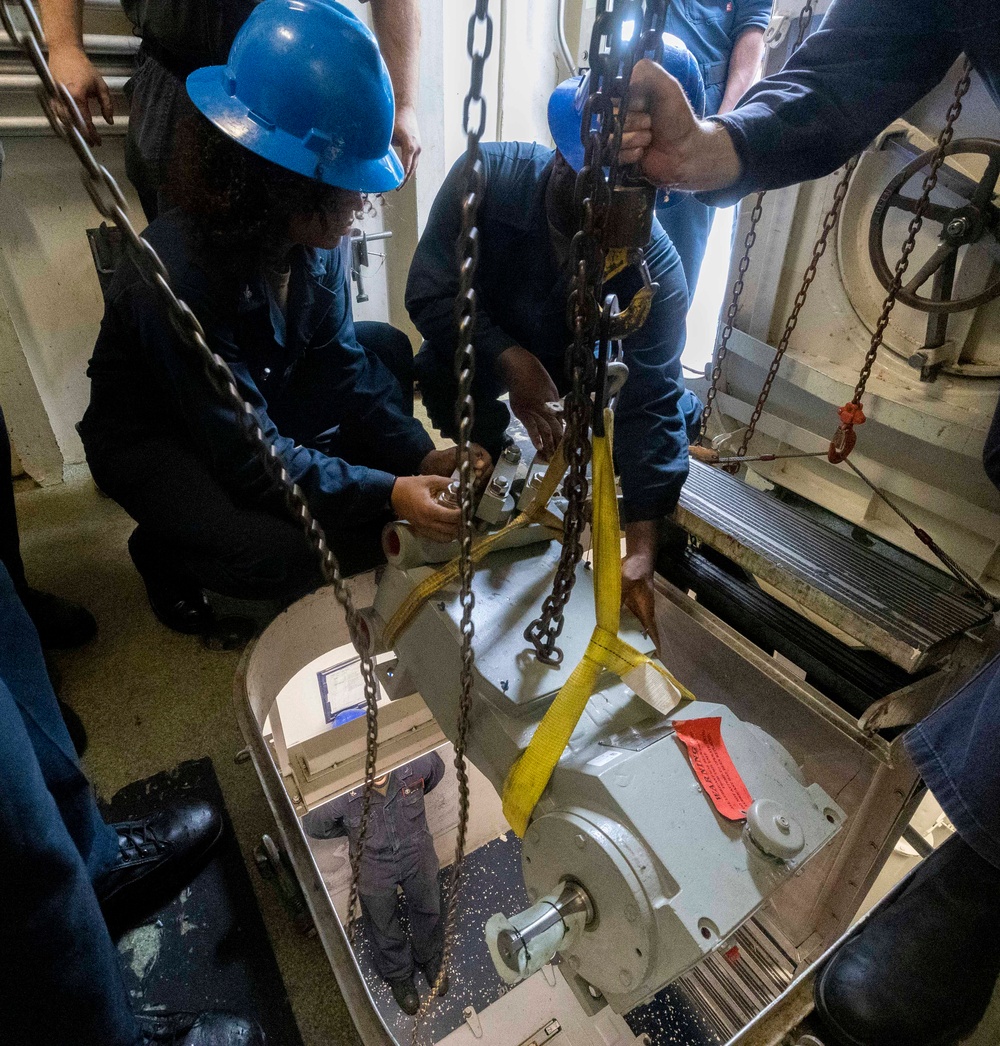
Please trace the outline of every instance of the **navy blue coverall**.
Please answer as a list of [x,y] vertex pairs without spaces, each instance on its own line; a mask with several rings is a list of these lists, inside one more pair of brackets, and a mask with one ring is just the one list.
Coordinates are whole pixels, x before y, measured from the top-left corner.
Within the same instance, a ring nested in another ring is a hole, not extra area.
[[[359,324],[356,335],[340,252],[293,248],[285,320],[261,271],[219,272],[199,248],[191,220],[177,209],[160,217],[144,234],[168,268],[176,290],[200,319],[211,347],[230,363],[240,392],[329,537],[346,573],[366,569],[379,560],[380,529],[387,518],[394,477],[416,473],[433,442],[412,414],[412,351],[405,336],[384,324]],[[244,598],[295,598],[320,581],[315,557],[262,470],[230,404],[213,391],[198,362],[174,334],[161,305],[130,262],[124,262],[108,291],[103,322],[90,365],[91,401],[80,427],[94,481],[130,513],[161,561],[187,571],[204,589]],[[382,361],[389,360],[399,380]]]
[[[904,6],[893,0],[834,0],[820,27],[780,71],[753,86],[733,112],[717,118],[729,131],[742,164],[742,175],[732,188],[703,196],[716,203],[733,203],[750,192],[817,178],[834,170],[937,84],[964,50],[1000,107],[1000,11],[995,0],[912,0]],[[956,695],[905,735],[904,742],[921,775],[967,844],[1000,869],[1000,657],[988,662]],[[1000,413],[999,409],[984,448],[984,463],[995,484],[1000,478]]]
[[36,631],[17,595],[6,567],[0,562],[0,864],[5,898],[0,910],[0,1041],[19,1046],[134,1046],[140,1034],[114,949],[92,884],[118,860],[118,833],[103,821],[64,724],[49,678]]
[[[736,42],[745,31],[752,28],[765,29],[769,23],[773,0],[676,0],[668,6],[666,31],[680,38],[692,53],[700,68],[706,89],[705,116],[714,116],[722,105],[728,78],[730,57]],[[687,285],[689,302],[693,299],[716,209],[707,205],[692,194],[680,193],[668,205],[658,205],[656,212],[661,225],[680,255]]]
[[[567,390],[563,358],[571,336],[565,318],[570,273],[557,263],[546,213],[546,190],[555,152],[536,144],[493,143],[482,146],[483,192],[479,215],[479,264],[477,274],[476,372],[473,388],[477,411],[472,438],[497,458],[510,417],[507,406],[497,398],[504,392],[498,362],[501,352],[516,344],[538,357],[563,395]],[[685,335],[686,289],[677,253],[656,223],[646,255],[652,279],[660,285],[645,325],[623,343],[629,374],[616,410],[615,462],[622,480],[624,522],[657,519],[673,510],[688,471],[688,425],[696,426],[701,404],[684,389],[680,360]],[[406,289],[406,307],[425,341],[416,359],[416,372],[430,420],[446,435],[454,436],[455,383],[453,361],[456,331],[452,305],[459,285],[454,245],[460,226],[464,184],[460,160],[442,184],[412,262]],[[630,266],[605,284],[624,310],[642,283],[638,271]]]
[[[445,765],[436,751],[416,759],[390,773],[383,792],[377,789],[372,792],[364,852],[360,871],[359,892],[366,933],[372,947],[373,960],[379,975],[389,982],[411,978],[416,966],[434,971],[442,950],[441,897],[438,879],[439,863],[426,819],[424,798],[444,777]],[[308,834],[315,838],[348,837],[352,854],[356,848],[360,831],[363,789],[355,789],[306,814],[302,821]],[[399,921],[397,886],[402,888],[406,897],[413,947]]]

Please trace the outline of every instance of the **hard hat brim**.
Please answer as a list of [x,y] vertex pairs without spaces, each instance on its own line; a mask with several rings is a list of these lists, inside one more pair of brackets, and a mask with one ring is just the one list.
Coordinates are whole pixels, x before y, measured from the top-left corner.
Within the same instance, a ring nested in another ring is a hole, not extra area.
[[302,140],[280,129],[268,126],[226,89],[226,66],[211,66],[195,70],[188,76],[186,84],[189,97],[198,110],[224,134],[264,159],[299,174],[345,190],[376,193],[397,189],[405,179],[403,166],[391,146],[385,156],[374,158],[357,158],[344,155],[325,156],[307,147]]
[[568,79],[559,84],[550,95],[547,114],[550,133],[558,150],[573,169],[578,172],[584,164],[585,150],[581,138],[581,114],[576,105],[576,98],[580,83],[581,77],[577,76]]

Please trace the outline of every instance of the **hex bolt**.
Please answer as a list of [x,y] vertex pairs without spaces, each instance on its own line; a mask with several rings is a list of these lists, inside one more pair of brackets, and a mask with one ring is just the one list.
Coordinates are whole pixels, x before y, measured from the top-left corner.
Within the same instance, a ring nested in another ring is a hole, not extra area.
[[510,482],[507,477],[500,475],[496,475],[492,480],[490,486],[491,492],[501,496],[506,496],[509,490]]
[[956,217],[949,221],[946,228],[948,234],[954,237],[958,237],[964,235],[968,229],[969,223],[967,217]]
[[511,464],[518,464],[521,459],[521,452],[516,444],[510,444],[505,449],[503,453],[504,460]]

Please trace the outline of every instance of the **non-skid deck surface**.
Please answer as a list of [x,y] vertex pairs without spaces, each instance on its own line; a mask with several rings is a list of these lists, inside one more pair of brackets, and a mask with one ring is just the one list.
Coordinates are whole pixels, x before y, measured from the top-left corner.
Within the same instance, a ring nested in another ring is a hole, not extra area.
[[[256,1018],[264,1028],[269,1046],[303,1046],[248,874],[226,812],[224,833],[212,856],[186,889],[132,928],[124,931],[118,940],[126,983],[137,1010],[151,1012],[224,1010]],[[112,821],[130,820],[178,798],[197,797],[225,806],[210,758],[182,763],[173,770],[133,784],[116,793],[104,813]]]

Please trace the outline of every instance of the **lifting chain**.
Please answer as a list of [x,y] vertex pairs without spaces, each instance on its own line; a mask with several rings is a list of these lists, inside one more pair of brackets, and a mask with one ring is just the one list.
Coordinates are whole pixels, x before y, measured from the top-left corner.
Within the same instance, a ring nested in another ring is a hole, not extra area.
[[[564,610],[572,591],[583,550],[581,538],[586,522],[588,488],[587,469],[590,459],[591,394],[595,375],[594,348],[602,309],[606,246],[606,226],[613,195],[621,176],[618,160],[623,124],[618,114],[626,112],[628,87],[634,63],[645,53],[662,54],[662,38],[668,6],[666,0],[603,0],[599,0],[590,46],[590,92],[581,112],[581,139],[585,147],[584,163],[577,176],[575,194],[579,224],[571,245],[573,273],[567,307],[567,324],[574,334],[566,354],[566,373],[571,387],[565,401],[567,476],[563,489],[567,500],[562,548],[551,591],[542,604],[540,615],[527,626],[523,637],[534,645],[538,661],[557,666],[564,656],[556,642],[564,626]],[[630,36],[625,28],[629,22],[634,27]]]
[[[85,138],[86,127],[76,103],[65,86],[55,81],[45,60],[43,29],[31,0],[0,0],[0,20],[10,39],[23,49],[40,80],[39,99],[55,133],[72,147],[83,167],[82,181],[97,210],[121,229],[132,261],[143,280],[157,292],[169,320],[183,345],[197,356],[213,389],[232,409],[268,478],[282,491],[289,512],[298,521],[320,561],[322,576],[343,608],[351,638],[359,654],[365,696],[367,729],[366,784],[374,779],[377,744],[377,689],[369,628],[358,613],[336,557],[299,486],[292,481],[273,445],[265,437],[252,407],[242,398],[228,364],[210,348],[201,324],[187,304],[174,294],[167,270],[151,245],[138,235],[129,218],[126,199],[110,172],[98,162]],[[349,914],[353,914],[357,899],[357,881],[368,821],[367,786],[357,851],[353,856]],[[12,14],[15,7],[22,11],[28,29],[19,29]]]
[[[720,331],[714,354],[714,362],[709,389],[706,396],[697,443],[701,447],[706,437],[709,420],[712,414],[724,362],[728,353],[729,344],[745,283],[745,277],[750,265],[752,251],[757,237],[757,228],[762,216],[766,191],[758,192],[750,217],[750,225],[744,244],[744,252],[739,263],[737,275],[732,288],[725,322]],[[806,0],[798,18],[798,31],[792,54],[796,52],[804,41],[813,17],[815,0]],[[738,455],[743,457],[749,439],[745,441]],[[762,408],[766,395],[762,392],[762,398],[757,405]]]
[[855,425],[863,424],[866,419],[862,406],[862,398],[899,293],[932,193],[936,187],[940,170],[946,158],[946,151],[954,136],[954,127],[962,111],[963,99],[971,87],[972,63],[967,57],[964,62],[963,71],[956,85],[953,99],[947,112],[945,125],[938,138],[936,148],[923,183],[921,195],[917,202],[900,255],[855,388],[852,400],[838,410],[841,422],[830,444],[828,455],[830,461],[836,463],[845,460],[854,448],[856,441]]
[[736,462],[727,465],[726,470],[734,474],[739,471],[740,460],[744,458],[769,395],[773,384],[807,298],[809,290],[816,276],[818,265],[826,251],[829,239],[838,222],[852,177],[860,159],[860,154],[849,159],[842,176],[835,189],[833,203],[823,219],[822,227],[793,306],[748,424],[736,453]]
[[729,344],[744,287],[744,279],[750,264],[752,251],[756,242],[758,225],[763,213],[763,202],[766,192],[758,192],[750,217],[750,225],[744,243],[744,252],[738,265],[738,272],[732,288],[730,301],[727,310],[725,323],[721,329],[715,352],[715,357],[710,386],[706,396],[698,439],[698,445],[702,446],[707,433],[708,423],[712,413],[724,362],[727,356]]
[[[470,86],[463,105],[463,130],[468,141],[463,170],[466,188],[462,201],[462,225],[455,248],[460,284],[454,305],[457,337],[454,364],[458,385],[455,414],[458,437],[459,504],[460,516],[458,572],[459,584],[461,652],[460,686],[454,755],[459,798],[459,812],[455,850],[446,898],[441,965],[429,995],[422,1003],[414,1020],[413,1039],[415,1043],[420,1025],[437,996],[446,977],[453,949],[470,810],[470,787],[465,756],[471,710],[475,660],[473,611],[476,599],[472,587],[475,566],[472,557],[473,519],[473,475],[470,444],[475,415],[471,391],[475,368],[474,334],[478,301],[474,285],[478,265],[479,245],[476,223],[483,190],[483,168],[478,148],[486,123],[486,102],[482,95],[484,66],[492,50],[493,24],[488,8],[490,0],[478,0],[468,23],[467,49],[471,64]],[[479,30],[484,34],[481,47],[476,46]]]

